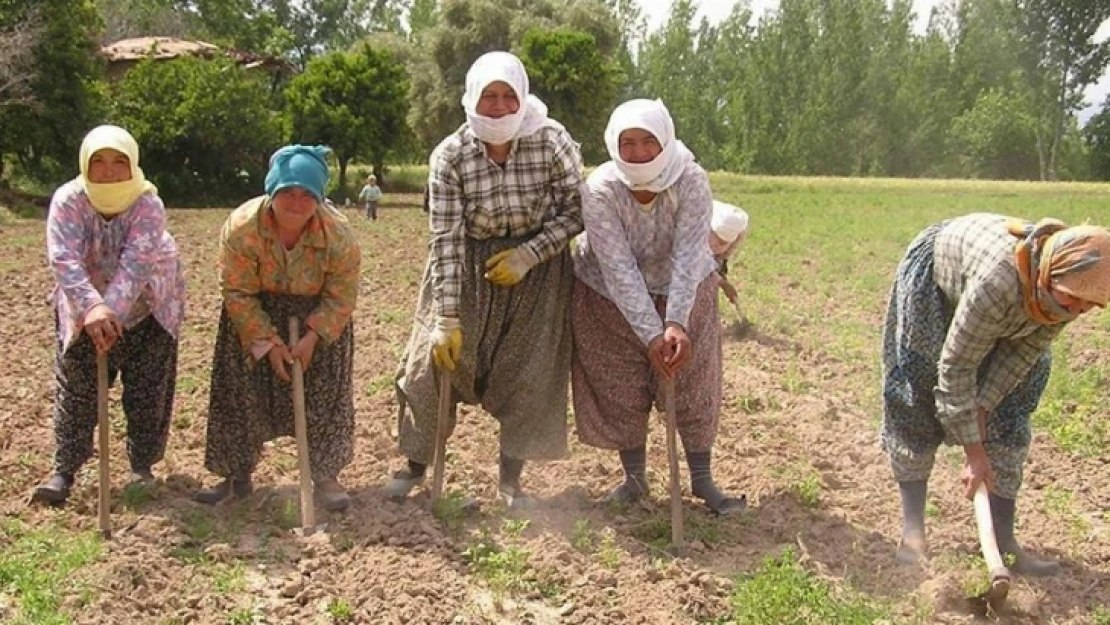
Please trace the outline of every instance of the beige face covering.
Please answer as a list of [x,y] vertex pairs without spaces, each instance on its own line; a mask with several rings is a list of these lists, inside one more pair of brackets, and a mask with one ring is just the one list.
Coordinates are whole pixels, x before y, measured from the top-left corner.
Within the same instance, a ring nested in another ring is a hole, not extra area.
[[[139,149],[136,141],[127,131],[120,127],[109,125],[101,125],[89,132],[84,139],[80,151],[80,175],[75,179],[86,193],[94,209],[103,216],[115,216],[129,209],[141,195],[146,192],[157,193],[156,187],[147,181],[142,171],[138,166],[139,158]],[[131,174],[130,180],[112,183],[93,183],[88,178],[89,163],[98,150],[112,149],[124,154],[129,158]]]

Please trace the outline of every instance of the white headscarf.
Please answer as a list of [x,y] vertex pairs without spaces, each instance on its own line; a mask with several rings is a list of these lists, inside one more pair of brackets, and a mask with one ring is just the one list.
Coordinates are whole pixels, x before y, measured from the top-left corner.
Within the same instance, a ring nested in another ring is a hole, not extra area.
[[[468,123],[475,134],[483,142],[499,145],[536,133],[547,121],[548,107],[538,98],[529,93],[529,81],[524,64],[514,55],[500,50],[484,54],[476,60],[467,73],[465,91],[461,102],[467,116]],[[505,82],[514,90],[521,104],[517,112],[496,119],[479,115],[477,109],[483,90],[492,83],[498,81]]]
[[[139,165],[139,147],[132,135],[124,129],[113,125],[101,125],[90,131],[85,137],[80,148],[79,157],[80,175],[74,180],[86,193],[93,208],[99,213],[108,217],[120,214],[130,208],[143,193],[157,193],[156,187],[147,181]],[[129,160],[131,178],[126,181],[111,183],[94,183],[88,179],[89,163],[96,152],[103,149],[113,149],[127,156]]]
[[[622,180],[630,189],[660,193],[673,185],[680,178],[688,163],[694,160],[693,154],[676,138],[674,124],[668,110],[661,100],[634,99],[618,106],[611,115],[605,133],[606,146]],[[619,142],[621,133],[630,129],[641,129],[653,134],[662,146],[662,152],[651,162],[639,164],[626,162],[620,157]]]
[[731,243],[741,236],[748,228],[749,217],[746,211],[733,205],[714,200],[711,221],[711,229],[721,240],[727,243]]

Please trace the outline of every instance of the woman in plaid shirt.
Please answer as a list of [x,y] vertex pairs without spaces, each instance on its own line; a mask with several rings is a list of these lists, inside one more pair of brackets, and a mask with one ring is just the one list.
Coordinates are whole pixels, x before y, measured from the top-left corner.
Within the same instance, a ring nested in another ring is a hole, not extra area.
[[430,159],[429,189],[431,244],[413,329],[397,380],[401,417],[398,443],[408,462],[385,487],[389,495],[402,498],[424,479],[426,466],[433,458],[437,417],[436,368],[451,371],[455,401],[481,405],[500,422],[500,494],[511,505],[527,505],[519,480],[525,460],[557,459],[565,453],[567,397],[571,347],[568,308],[573,274],[567,248],[569,240],[582,230],[581,205],[582,164],[578,145],[561,124],[546,117],[546,106],[528,92],[528,77],[520,60],[507,52],[491,52],[479,58],[468,72],[462,103],[468,120],[436,148]]
[[900,265],[890,297],[883,344],[884,388],[883,444],[900,490],[904,519],[903,535],[896,559],[913,563],[926,556],[924,517],[927,484],[937,447],[943,442],[963,446],[967,458],[962,478],[967,497],[972,497],[980,482],[987,483],[999,549],[1014,557],[1013,570],[1026,575],[1052,575],[1059,564],[1024,553],[1013,536],[1016,501],[1031,437],[1029,420],[1045,388],[1050,370],[1050,344],[1068,322],[1095,306],[1104,307],[1110,297],[1110,234],[1095,226],[1068,227],[1054,219],[1031,224],[994,214],[972,214],[928,227],[913,241]]

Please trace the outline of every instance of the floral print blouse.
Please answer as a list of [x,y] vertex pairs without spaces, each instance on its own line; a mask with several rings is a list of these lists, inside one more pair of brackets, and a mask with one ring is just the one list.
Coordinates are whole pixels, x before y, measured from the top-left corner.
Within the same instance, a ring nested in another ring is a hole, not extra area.
[[257,342],[280,342],[279,335],[257,296],[263,292],[294,295],[320,296],[321,302],[303,323],[314,330],[325,344],[335,341],[347,325],[355,306],[359,288],[360,248],[345,216],[329,204],[320,205],[293,250],[285,250],[281,243],[268,196],[260,196],[248,201],[232,212],[224,224],[221,234],[221,287],[225,308],[238,334],[244,351],[250,351]]
[[93,209],[84,190],[72,180],[61,187],[53,195],[47,219],[47,258],[56,282],[52,295],[57,317],[57,338],[62,349],[67,349],[80,334],[86,314],[98,304],[107,304],[126,328],[131,328],[152,313],[161,326],[176,338],[184,316],[185,284],[175,240],[166,230],[166,212],[160,197],[151,193],[142,194],[129,209],[109,220]]

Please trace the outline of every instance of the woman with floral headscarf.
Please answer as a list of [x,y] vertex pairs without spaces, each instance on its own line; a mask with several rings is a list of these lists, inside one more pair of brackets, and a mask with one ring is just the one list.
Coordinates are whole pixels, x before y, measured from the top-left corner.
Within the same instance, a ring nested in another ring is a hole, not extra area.
[[900,264],[890,296],[883,343],[884,395],[883,444],[900,491],[904,526],[896,559],[907,564],[926,557],[924,517],[927,485],[937,447],[943,442],[963,446],[966,457],[962,479],[966,496],[971,498],[980,483],[986,483],[1000,551],[1013,557],[1012,570],[1025,575],[1051,575],[1059,569],[1057,562],[1037,558],[1021,549],[1014,536],[1016,499],[1023,475],[1023,466],[1031,439],[1030,420],[1048,381],[1050,369],[1050,345],[1066,324],[1093,307],[1104,307],[1110,297],[1110,235],[1102,228],[1090,226],[1067,227],[1055,219],[1032,224],[993,214],[971,214],[930,226],[915,238]]
[[[324,198],[329,176],[325,147],[293,145],[281,148],[271,158],[263,195],[248,201],[231,213],[221,231],[221,287],[224,299],[213,358],[205,467],[224,480],[197,493],[198,501],[213,504],[230,497],[244,497],[252,491],[252,478],[265,442],[284,435],[293,435],[293,411],[289,367],[297,359],[305,370],[304,380],[309,456],[316,495],[327,510],[343,510],[349,506],[349,497],[336,478],[353,456],[354,411],[352,390],[353,330],[351,319],[358,295],[360,250],[348,220]],[[296,344],[288,340],[289,318],[298,318],[302,333]]]
[[728,496],[716,486],[711,473],[711,452],[716,435],[722,390],[721,348],[718,312],[716,264],[708,246],[712,200],[707,174],[677,137],[668,110],[659,100],[633,100],[620,105],[612,114],[604,136],[611,159],[590,175],[583,203],[585,233],[580,236],[574,258],[576,279],[572,301],[573,339],[572,381],[574,408],[579,439],[592,446],[619,451],[626,480],[607,497],[610,501],[631,502],[646,495],[646,438],[653,399],[661,406],[661,378],[675,379],[676,422],[690,468],[692,492],[719,515],[742,511],[746,500]]
[[121,375],[132,482],[150,485],[155,480],[150,468],[163,457],[173,408],[179,331],[184,311],[184,278],[174,239],[166,230],[166,211],[155,187],[146,181],[140,167],[137,141],[124,129],[107,125],[95,128],[85,137],[80,150],[80,175],[55,191],[47,221],[47,257],[56,281],[53,297],[56,326],[56,344],[54,425],[57,448],[53,476],[34,491],[33,500],[59,505],[67,499],[77,470],[92,455],[92,439],[97,420],[97,353],[107,353],[110,380]]
[[401,404],[400,447],[408,462],[385,487],[389,496],[403,497],[424,480],[426,465],[433,459],[437,417],[436,368],[452,372],[453,400],[482,405],[500,424],[500,496],[512,506],[528,505],[519,481],[525,460],[558,459],[565,453],[567,393],[570,361],[569,319],[567,312],[572,276],[567,244],[581,229],[582,164],[578,146],[561,124],[548,118],[546,106],[529,92],[528,78],[521,60],[506,52],[490,52],[477,59],[468,72],[462,102],[467,121],[435,149],[430,160],[429,189],[431,244],[414,326],[396,384]]

